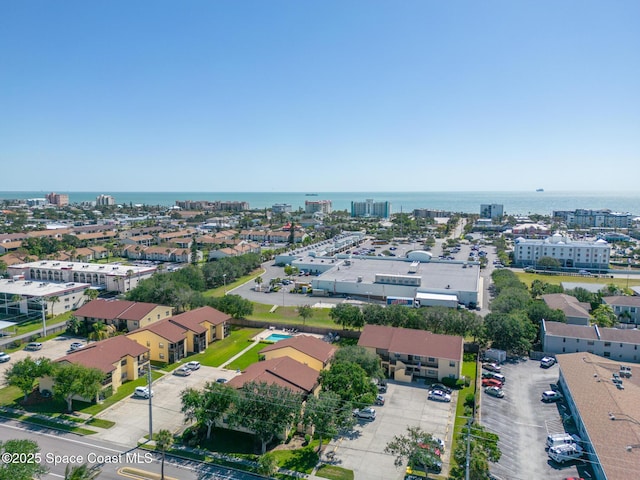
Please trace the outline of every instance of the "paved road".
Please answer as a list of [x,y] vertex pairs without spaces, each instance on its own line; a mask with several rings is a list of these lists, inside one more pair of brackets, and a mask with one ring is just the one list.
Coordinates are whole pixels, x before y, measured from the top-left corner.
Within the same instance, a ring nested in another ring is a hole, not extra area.
[[[123,467],[132,467],[159,474],[160,470],[159,456],[139,449],[123,447],[91,438],[77,436],[73,434],[63,434],[44,429],[34,428],[26,428],[13,422],[5,422],[0,425],[0,438],[4,440],[21,438],[34,440],[38,443],[44,465],[49,469],[49,473],[41,478],[50,479],[64,478],[64,471],[67,464],[77,465],[87,462],[91,464],[101,463],[102,472],[99,478],[103,480],[120,480],[125,477],[117,472]],[[202,478],[221,479],[252,479],[263,478],[226,469],[209,466],[193,461],[168,458],[165,467],[165,475],[170,478],[182,480],[194,480]]]

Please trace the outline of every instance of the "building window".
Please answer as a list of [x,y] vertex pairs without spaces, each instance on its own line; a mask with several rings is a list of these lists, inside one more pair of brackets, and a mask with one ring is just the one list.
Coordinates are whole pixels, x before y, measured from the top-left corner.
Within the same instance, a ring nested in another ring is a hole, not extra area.
[[427,370],[427,374],[430,375],[437,375],[437,371],[435,370]]
[[563,354],[564,352],[565,354],[566,349],[564,346],[562,349]]
[[587,345],[594,345],[594,341],[587,341]]
[[431,363],[433,363],[437,360],[436,359],[432,357],[428,357],[427,361]]
[[160,314],[157,314],[157,318],[160,319]]
[[122,360],[121,361],[121,366],[123,366],[127,365],[127,360],[126,358]]
[[159,357],[162,361],[165,357],[166,356],[162,353],[161,354],[160,352]]
[[164,344],[163,343],[159,343],[159,348],[163,349],[164,348]]
[[563,338],[563,343],[566,343],[566,338]]
[[610,358],[611,355],[610,352],[604,352],[604,357],[606,358]]
[[604,345],[605,347],[609,347],[611,346],[611,342],[605,342]]
[[450,361],[449,365],[451,366],[449,367],[454,367],[456,366],[456,362],[454,361]]

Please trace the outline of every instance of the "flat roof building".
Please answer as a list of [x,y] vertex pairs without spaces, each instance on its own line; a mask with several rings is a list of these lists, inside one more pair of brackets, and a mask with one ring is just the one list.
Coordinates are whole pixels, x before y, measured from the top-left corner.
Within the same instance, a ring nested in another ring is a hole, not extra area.
[[[45,282],[20,279],[0,279],[0,312],[18,318],[32,318],[42,315],[43,307],[46,315],[58,315],[82,306],[87,299],[84,293],[91,285],[87,283],[78,283],[74,282],[64,283]],[[48,299],[57,297],[57,301],[53,302]]]
[[640,464],[640,380],[637,371],[629,378],[620,379],[621,389],[614,380],[614,374],[619,375],[622,367],[630,367],[622,363],[581,352],[556,356],[559,367],[559,385],[563,392],[585,450],[585,458],[590,463],[596,480],[625,480],[637,477]]
[[557,260],[563,268],[574,268],[609,269],[610,246],[606,241],[601,239],[593,242],[576,241],[557,233],[543,240],[527,239],[520,237],[515,240],[514,253],[514,265],[518,267],[527,266],[537,266],[540,259],[544,257],[549,257]]

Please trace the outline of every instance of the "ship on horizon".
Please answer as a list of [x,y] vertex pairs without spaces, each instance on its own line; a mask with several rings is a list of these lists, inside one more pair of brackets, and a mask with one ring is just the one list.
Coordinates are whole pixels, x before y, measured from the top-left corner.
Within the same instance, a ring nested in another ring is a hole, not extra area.
[[543,188],[540,188],[536,189],[536,192],[544,192],[544,189]]
[[305,196],[318,196],[318,194],[316,193],[306,193]]

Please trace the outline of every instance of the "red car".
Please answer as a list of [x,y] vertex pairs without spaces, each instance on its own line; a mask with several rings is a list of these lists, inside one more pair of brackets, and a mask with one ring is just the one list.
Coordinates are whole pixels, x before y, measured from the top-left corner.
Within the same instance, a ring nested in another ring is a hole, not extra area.
[[483,378],[482,381],[482,386],[485,387],[489,387],[494,386],[500,388],[502,388],[503,384],[499,380],[491,378]]

